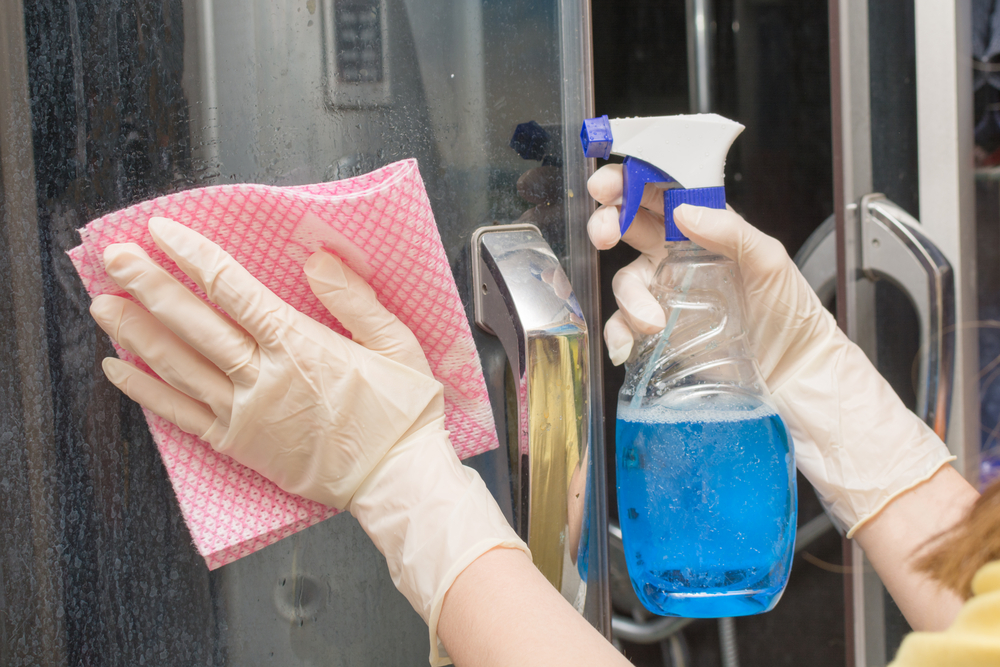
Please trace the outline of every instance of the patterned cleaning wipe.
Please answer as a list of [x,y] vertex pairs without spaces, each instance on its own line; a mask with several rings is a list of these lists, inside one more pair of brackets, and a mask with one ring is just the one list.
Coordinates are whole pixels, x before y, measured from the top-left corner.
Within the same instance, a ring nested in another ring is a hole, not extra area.
[[[347,333],[311,292],[303,271],[304,262],[320,247],[335,253],[373,287],[382,303],[415,333],[436,378],[444,384],[447,426],[460,459],[497,448],[498,442],[479,359],[415,159],[408,160],[344,181],[295,187],[275,187],[241,184],[191,190],[151,200],[93,221],[80,231],[83,243],[68,253],[90,295],[113,294],[128,297],[105,273],[101,254],[110,243],[135,242],[203,300],[205,296],[153,242],[146,227],[150,216],[168,217],[192,228],[224,248],[266,286],[298,310],[342,334]],[[214,451],[208,444],[146,410],[145,415],[198,550],[211,570],[227,564],[335,514],[333,509],[287,493],[257,473]],[[148,371],[142,361],[118,346],[118,356]]]

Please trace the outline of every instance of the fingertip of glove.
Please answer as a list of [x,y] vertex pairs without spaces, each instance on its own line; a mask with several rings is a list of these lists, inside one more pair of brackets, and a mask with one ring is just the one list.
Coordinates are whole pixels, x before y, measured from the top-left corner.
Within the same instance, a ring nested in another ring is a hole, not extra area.
[[593,198],[601,203],[608,204],[621,196],[622,186],[622,173],[620,165],[606,165],[596,171],[588,180],[587,185],[588,191]]
[[683,229],[681,230],[696,230],[706,209],[702,207],[698,207],[688,204],[680,204],[674,211],[674,222]]
[[220,266],[229,255],[222,247],[194,229],[172,219],[163,217],[151,217],[148,223],[148,230],[155,243],[187,272],[188,265],[196,267]]
[[631,352],[632,343],[626,343],[625,345],[613,347],[609,344],[608,348],[609,358],[614,366],[620,366],[627,360]]
[[154,236],[159,235],[169,230],[172,225],[179,224],[168,218],[157,216],[155,216],[150,218],[147,225],[148,229]]
[[321,270],[325,266],[329,264],[331,260],[336,259],[328,252],[322,249],[313,253],[307,260],[304,266],[304,270],[307,275],[311,277]]
[[304,271],[311,284],[320,282],[325,290],[332,290],[343,289],[347,287],[347,278],[342,261],[331,253],[321,250],[314,253],[307,261],[304,266]]
[[661,331],[666,325],[666,318],[664,310],[657,302],[653,301],[652,303],[644,302],[633,307],[630,312],[630,316],[635,326],[639,329],[641,333],[649,335]]
[[108,379],[118,387],[125,380],[127,373],[125,368],[126,364],[117,358],[111,357],[107,357],[102,360],[102,369]]
[[604,206],[594,212],[588,223],[588,233],[594,246],[600,250],[609,249],[615,246],[621,238],[617,212],[616,208]]
[[105,267],[108,268],[112,266],[117,259],[129,255],[149,258],[146,252],[138,245],[134,243],[118,243],[107,246],[104,250],[102,256]]
[[171,241],[176,241],[179,234],[189,231],[187,227],[171,219],[163,217],[151,217],[148,222],[148,229],[154,241],[160,246],[171,245]]
[[748,225],[739,214],[729,209],[713,209],[685,204],[681,204],[675,211],[675,221],[679,229],[695,242],[708,249],[739,261],[745,244]]
[[619,366],[627,360],[631,353],[633,342],[633,334],[624,321],[622,313],[618,310],[607,323],[604,330],[604,337],[610,359],[615,366]]
[[113,324],[115,316],[119,309],[117,300],[113,296],[107,295],[98,295],[92,301],[89,311],[93,318],[104,328],[108,325]]

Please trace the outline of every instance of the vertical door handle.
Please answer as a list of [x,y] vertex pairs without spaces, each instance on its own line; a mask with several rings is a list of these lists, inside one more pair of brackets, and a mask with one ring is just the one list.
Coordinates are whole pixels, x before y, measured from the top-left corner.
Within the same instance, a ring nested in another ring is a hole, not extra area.
[[955,320],[955,303],[954,278],[951,266],[939,249],[920,230],[920,223],[883,195],[875,193],[862,197],[859,207],[861,219],[861,268],[871,279],[888,279],[906,293],[916,308],[919,317],[921,340],[916,412],[932,427],[943,441],[946,437],[954,362]]
[[583,529],[590,426],[588,329],[572,287],[555,254],[534,225],[516,224],[479,228],[472,237],[472,260],[476,325],[500,339],[512,370],[516,436],[512,432],[509,443],[515,531],[528,543],[536,566],[556,588],[565,591],[565,575],[575,575],[575,568],[564,566],[576,562]]
[[[860,227],[860,269],[869,279],[888,279],[906,294],[916,308],[920,325],[920,353],[916,412],[943,440],[946,436],[954,366],[955,322],[955,288],[952,268],[940,250],[922,233],[919,222],[880,193],[863,196],[853,210],[856,222]],[[795,260],[812,287],[825,301],[834,295],[836,280],[836,250],[832,217],[818,228],[803,245]]]

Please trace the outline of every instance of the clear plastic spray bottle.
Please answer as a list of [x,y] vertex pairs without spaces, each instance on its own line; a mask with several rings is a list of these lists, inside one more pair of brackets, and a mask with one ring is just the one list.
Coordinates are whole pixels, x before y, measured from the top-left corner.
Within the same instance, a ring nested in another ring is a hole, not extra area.
[[586,121],[581,136],[587,157],[624,156],[624,187],[620,223],[623,234],[638,211],[644,188],[649,182],[663,187],[667,256],[658,269],[651,291],[665,310],[665,330],[638,341],[626,366],[626,380],[620,391],[617,410],[616,449],[618,510],[628,570],[635,591],[645,607],[656,614],[702,618],[749,615],[772,610],[786,586],[793,553],[797,508],[793,443],[778,414],[748,344],[741,275],[735,261],[708,251],[688,240],[673,224],[673,209],[685,203],[724,209],[723,169],[728,148],[744,126],[713,114],[607,120],[607,116]]

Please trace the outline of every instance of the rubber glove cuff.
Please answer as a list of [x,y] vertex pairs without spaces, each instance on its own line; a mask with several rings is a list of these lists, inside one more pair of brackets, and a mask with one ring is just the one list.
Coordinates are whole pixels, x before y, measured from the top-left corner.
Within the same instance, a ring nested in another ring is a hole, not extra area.
[[428,624],[430,643],[430,665],[452,664],[437,636],[437,626],[445,595],[460,573],[480,556],[495,548],[517,548],[530,556],[527,546],[512,529],[477,472],[460,464],[444,428],[442,417],[394,446],[360,486],[348,508],[386,559],[393,582]]
[[771,394],[795,442],[797,464],[813,485],[825,507],[849,538],[897,497],[929,479],[943,466],[955,458],[930,427],[905,406],[885,379],[881,376],[861,349],[834,326],[825,340],[815,341],[810,353]]

